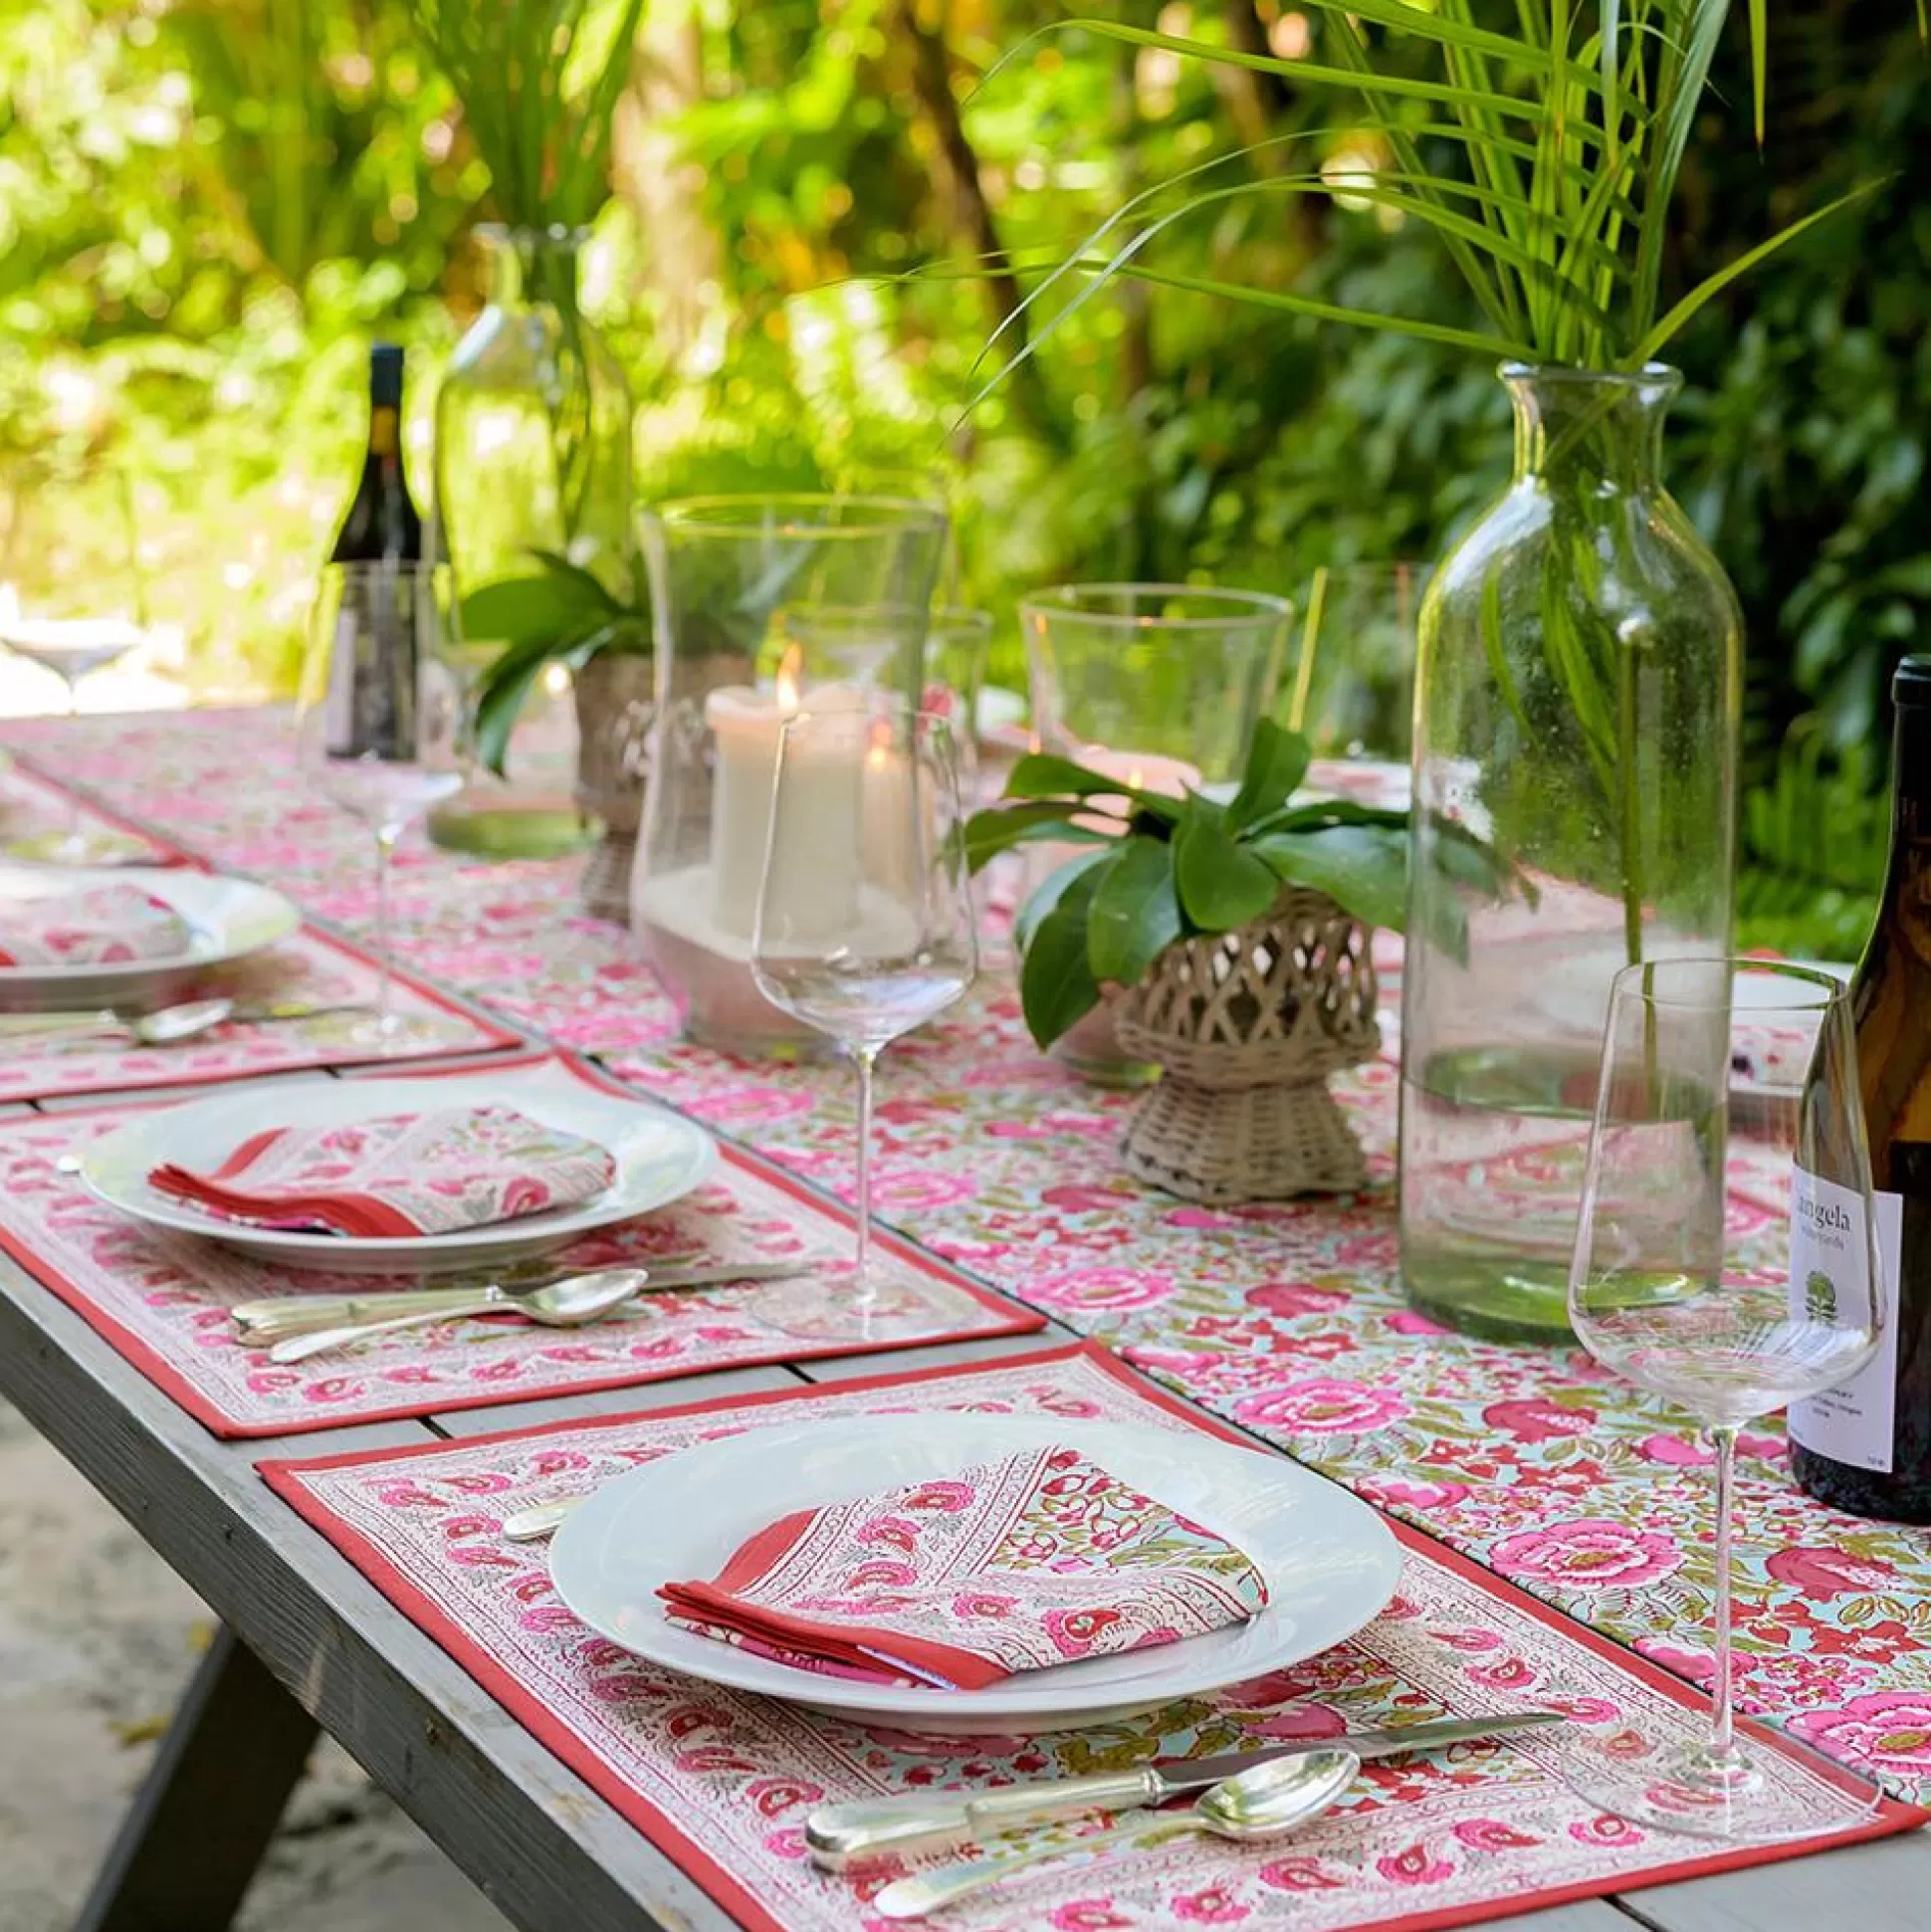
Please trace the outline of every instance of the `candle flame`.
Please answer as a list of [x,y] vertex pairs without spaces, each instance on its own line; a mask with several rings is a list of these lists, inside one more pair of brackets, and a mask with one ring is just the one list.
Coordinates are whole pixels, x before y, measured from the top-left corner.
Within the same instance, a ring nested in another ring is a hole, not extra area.
[[778,706],[784,713],[798,710],[802,665],[802,649],[793,641],[785,648],[775,673],[775,693]]
[[889,722],[883,719],[875,719],[870,726],[868,734],[870,743],[867,752],[867,765],[874,770],[881,770],[886,766],[890,754],[893,736],[892,728]]

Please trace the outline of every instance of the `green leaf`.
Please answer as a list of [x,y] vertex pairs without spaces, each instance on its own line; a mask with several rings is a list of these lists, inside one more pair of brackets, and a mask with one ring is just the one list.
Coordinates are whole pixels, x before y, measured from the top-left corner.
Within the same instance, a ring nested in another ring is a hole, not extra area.
[[1241,845],[1229,831],[1224,810],[1197,800],[1180,825],[1175,847],[1176,877],[1180,905],[1187,923],[1203,933],[1227,932],[1265,913],[1279,893],[1275,876],[1254,848]]
[[1020,976],[1022,1010],[1030,1035],[1041,1048],[1048,1046],[1097,1005],[1102,992],[1089,965],[1087,947],[1087,917],[1096,882],[1106,869],[1098,866],[1074,879],[1064,890],[1057,904],[1036,926],[1023,956]]
[[1640,370],[1705,304],[1730,283],[1815,226],[1878,191],[1886,182],[1881,180],[1866,182],[1799,220],[1749,250],[1701,282],[1669,310],[1632,351],[1625,366]]
[[533,552],[559,583],[568,585],[584,602],[600,606],[610,614],[622,614],[627,609],[592,572],[574,563],[561,553],[537,546]]
[[1118,848],[1109,840],[1105,846],[1098,846],[1065,860],[1034,888],[1020,909],[1014,923],[1014,942],[1022,956],[1029,947],[1033,934],[1080,878],[1097,867],[1111,862],[1118,854]]
[[1139,264],[1081,264],[1155,286],[1226,300],[1368,329],[1395,333],[1467,350],[1490,360],[1536,360],[1536,351],[1529,342],[1382,313],[1331,304],[1278,291],[1248,287],[1213,279],[1152,269]]
[[577,631],[607,616],[606,600],[588,601],[572,586],[550,575],[533,575],[489,582],[460,600],[458,617],[464,639],[482,643],[501,641],[512,646],[539,638],[554,637]]
[[1311,756],[1311,747],[1299,733],[1286,730],[1270,719],[1262,718],[1255,727],[1240,786],[1227,807],[1227,824],[1235,832],[1285,805],[1305,775]]
[[[968,871],[977,872],[997,854],[1015,846],[1048,838],[1070,842],[1109,842],[1120,834],[1103,832],[1094,827],[1072,824],[1073,816],[1084,808],[1071,801],[1050,799],[993,806],[974,813],[965,827],[965,849]],[[1122,834],[1126,821],[1120,821]]]
[[1069,759],[1049,753],[1027,753],[1016,762],[1004,788],[1003,797],[1009,800],[1032,798],[1117,798],[1131,801],[1136,809],[1170,821],[1180,816],[1182,801],[1130,786],[1118,777],[1103,773]]
[[1128,840],[1112,866],[1100,877],[1088,915],[1087,938],[1089,964],[1098,981],[1130,985],[1138,982],[1161,952],[1181,935],[1183,924],[1175,884],[1176,864],[1174,847],[1166,841],[1137,837]]
[[1407,897],[1407,837],[1390,828],[1359,825],[1340,825],[1315,830],[1276,834],[1258,841],[1252,849],[1279,882],[1325,892],[1348,913],[1365,924],[1399,932],[1405,928]]

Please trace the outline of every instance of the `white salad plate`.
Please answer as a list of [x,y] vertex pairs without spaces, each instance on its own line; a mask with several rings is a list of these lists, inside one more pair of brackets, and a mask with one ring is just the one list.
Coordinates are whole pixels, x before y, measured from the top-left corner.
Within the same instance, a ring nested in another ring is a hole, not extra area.
[[[713,1137],[693,1123],[647,1100],[605,1092],[552,1065],[412,1078],[390,1077],[269,1083],[139,1115],[84,1153],[80,1174],[97,1197],[131,1217],[156,1227],[207,1237],[262,1259],[296,1267],[347,1274],[421,1274],[500,1267],[535,1258],[593,1230],[658,1209],[702,1184],[719,1158]],[[404,1239],[356,1237],[249,1227],[223,1221],[150,1187],[146,1176],[163,1161],[211,1172],[246,1138],[272,1128],[332,1128],[399,1114],[490,1103],[507,1104],[544,1125],[595,1141],[615,1157],[618,1174],[610,1186],[585,1202],[487,1226]]]
[[107,965],[0,966],[0,1010],[38,1010],[132,1005],[147,1009],[162,1004],[213,968],[237,961],[288,938],[301,926],[301,913],[284,895],[246,880],[201,873],[188,868],[100,868],[0,867],[0,902],[56,899],[109,886],[137,888],[168,906],[190,930],[187,950],[176,957]]
[[[778,1697],[855,1719],[948,1734],[1074,1727],[1191,1697],[1282,1668],[1332,1646],[1370,1621],[1395,1595],[1402,1564],[1400,1545],[1375,1511],[1342,1488],[1285,1457],[1184,1430],[1057,1418],[927,1411],[764,1424],[699,1444],[609,1480],[562,1522],[549,1547],[550,1577],[563,1604],[589,1627],[649,1661],[737,1690]],[[1060,1442],[1076,1446],[1114,1474],[1239,1546],[1263,1575],[1268,1604],[1245,1624],[1175,1643],[1023,1673],[978,1691],[865,1684],[813,1674],[673,1625],[656,1591],[667,1582],[712,1579],[747,1538],[780,1516],[959,1471],[978,1462]]]

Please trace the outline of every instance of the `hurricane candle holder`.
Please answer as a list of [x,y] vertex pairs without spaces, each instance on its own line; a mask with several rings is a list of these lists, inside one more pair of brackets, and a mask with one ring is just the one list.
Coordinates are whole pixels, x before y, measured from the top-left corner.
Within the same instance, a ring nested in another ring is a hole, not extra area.
[[[824,1037],[766,1000],[751,974],[751,939],[774,792],[779,735],[789,717],[856,710],[877,690],[917,696],[922,683],[926,616],[945,541],[946,516],[936,507],[899,499],[810,497],[690,499],[660,507],[642,520],[657,642],[656,714],[643,815],[631,885],[631,921],[645,955],[678,1007],[689,1037],[747,1056],[822,1052]],[[799,881],[799,892],[835,903],[838,868],[856,857],[829,838]],[[865,767],[821,773],[825,797],[889,782],[890,774]],[[826,825],[843,821],[827,802]]]

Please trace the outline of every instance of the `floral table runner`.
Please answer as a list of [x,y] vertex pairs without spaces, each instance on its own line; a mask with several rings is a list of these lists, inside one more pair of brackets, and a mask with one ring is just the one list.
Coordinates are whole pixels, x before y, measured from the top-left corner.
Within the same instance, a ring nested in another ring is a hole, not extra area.
[[[1579,1350],[1506,1348],[1443,1333],[1402,1301],[1392,1188],[1395,1070],[1389,1055],[1336,1083],[1368,1144],[1374,1185],[1362,1195],[1212,1210],[1177,1201],[1126,1179],[1116,1149],[1135,1097],[1085,1087],[1026,1039],[1010,977],[992,970],[963,1007],[889,1052],[882,1067],[874,1202],[883,1219],[1079,1330],[1108,1338],[1154,1374],[1695,1683],[1708,1680],[1709,1509],[1706,1455],[1677,1411],[1606,1374]],[[853,1123],[846,1084],[820,1068],[739,1064],[675,1040],[673,1013],[619,929],[580,916],[574,862],[484,869],[417,846],[408,853],[399,895],[404,951],[420,968],[559,1037],[599,1051],[633,1083],[659,1093],[825,1188],[849,1195]],[[1931,1804],[1931,1534],[1848,1517],[1806,1498],[1791,1485],[1781,1419],[1746,1434],[1740,1463],[1737,1644],[1744,1706],[1850,1760],[1872,1764],[1894,1793]],[[346,831],[324,864],[315,808],[294,785],[277,791],[241,753],[273,735],[261,713],[9,726],[9,731],[118,805],[152,814],[173,836],[228,863],[260,867],[366,932],[367,881]]]
[[[686,1678],[640,1659],[582,1627],[554,1598],[541,1548],[503,1541],[503,1516],[534,1501],[577,1495],[625,1469],[760,1422],[922,1408],[1050,1414],[1074,1443],[1082,1420],[1216,1429],[1100,1351],[1076,1346],[1000,1362],[429,1445],[262,1465],[271,1484],[554,1752],[755,1932],[840,1932],[887,1923],[865,1907],[888,1873],[824,1876],[804,1856],[802,1822],[814,1804],[918,1788],[974,1787],[1453,1715],[1546,1705],[1572,1717],[1561,1730],[1371,1765],[1335,1814],[1279,1843],[1241,1848],[1205,1838],[1053,1866],[947,1912],[961,1932],[1107,1932],[1237,1923],[1312,1931],[1452,1925],[1817,1848],[1817,1840],[1739,1853],[1643,1829],[1599,1813],[1567,1783],[1631,1725],[1692,1737],[1704,1715],[1678,1682],[1407,1528],[1399,1594],[1357,1637],[1279,1672],[1143,1715],[1060,1735],[956,1738],[857,1724]],[[1842,1775],[1780,1745],[1772,1762],[1793,1829]],[[1920,1814],[1889,1803],[1859,1837],[1912,1827]]]
[[428,1024],[424,1036],[401,1051],[376,1055],[352,1037],[353,1029],[374,1010],[379,982],[378,966],[353,946],[307,925],[291,938],[259,954],[212,971],[178,998],[230,996],[245,1006],[280,1004],[353,1008],[289,1019],[234,1020],[172,1045],[144,1047],[107,1033],[9,1037],[0,1018],[0,1100],[32,1100],[223,1081],[259,1074],[464,1054],[522,1045],[518,1032],[472,1014],[412,974],[397,973],[391,994],[396,1012]]
[[[0,1247],[74,1308],[134,1365],[219,1436],[262,1436],[648,1383],[725,1368],[1037,1330],[1044,1318],[976,1286],[897,1237],[884,1236],[875,1248],[880,1309],[864,1342],[817,1322],[823,1297],[798,1294],[799,1281],[648,1294],[595,1326],[557,1331],[510,1320],[462,1321],[395,1333],[284,1367],[241,1342],[228,1312],[236,1303],[267,1296],[380,1287],[379,1281],[273,1265],[207,1240],[149,1230],[107,1205],[56,1164],[154,1103],[124,1102],[100,1109],[0,1121]],[[851,1217],[791,1176],[744,1150],[727,1146],[713,1180],[659,1211],[584,1236],[554,1257],[559,1267],[606,1268],[672,1256],[729,1262],[795,1258],[809,1266],[804,1284],[839,1286],[851,1256]],[[489,1089],[514,1105],[520,1076],[543,1073],[541,1058],[488,1070]],[[559,1063],[579,1079],[598,1079],[579,1063]]]

